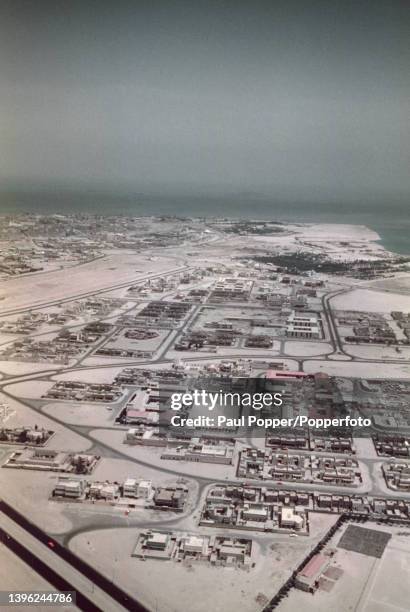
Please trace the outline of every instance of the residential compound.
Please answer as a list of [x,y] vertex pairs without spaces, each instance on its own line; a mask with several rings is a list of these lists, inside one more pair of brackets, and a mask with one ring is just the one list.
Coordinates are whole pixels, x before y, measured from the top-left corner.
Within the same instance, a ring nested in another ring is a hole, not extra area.
[[372,517],[401,521],[410,519],[410,499],[405,497],[388,499],[381,497],[348,493],[342,494],[325,494],[309,489],[271,488],[238,484],[240,485],[213,485],[209,490],[202,509],[201,524],[213,527],[224,527],[232,529],[283,532],[284,528],[291,532],[298,532],[307,535],[309,531],[309,513],[322,512],[334,514],[343,514],[360,517]]
[[392,434],[388,435],[384,434],[376,434],[373,438],[374,445],[377,453],[380,456],[389,457],[395,457],[410,458],[410,436],[405,436],[398,434]]
[[296,481],[319,484],[333,484],[343,486],[358,486],[362,481],[360,469],[358,461],[350,457],[309,454],[298,454],[294,452],[288,452],[284,453],[248,448],[240,452],[237,473],[238,477],[245,478],[259,478],[265,480],[277,480]]
[[36,425],[33,427],[27,427],[3,428],[0,429],[0,444],[12,444],[28,446],[45,446],[54,434],[54,431],[50,430],[40,429]]
[[401,491],[410,491],[410,465],[408,462],[391,460],[391,461],[383,463],[383,473],[388,487],[394,490]]
[[61,381],[54,384],[43,397],[46,399],[52,399],[76,401],[107,402],[113,402],[119,399],[124,394],[120,386],[109,384],[90,384],[73,381]]
[[[51,568],[71,584],[70,557],[82,581],[73,585],[99,609],[145,609],[149,612],[224,610],[242,612],[337,610],[381,610],[387,603],[398,612],[406,611],[408,599],[380,599],[379,585],[398,584],[397,597],[407,588],[410,522],[410,372],[408,259],[385,251],[365,227],[278,223],[274,221],[85,215],[29,215],[5,217],[0,229],[2,243],[0,301],[0,422],[2,513],[11,508],[1,527],[7,533],[7,521],[29,522],[40,538],[39,549],[30,534],[21,542],[47,565],[57,552],[59,563]],[[230,393],[239,397],[234,417],[256,416],[260,422],[247,427],[232,421],[216,426],[206,419],[232,416],[221,398]],[[245,394],[280,394],[281,404],[244,405]],[[198,392],[221,394],[213,403],[185,404],[180,398]],[[182,427],[171,424],[175,415],[188,422]],[[361,417],[367,425],[354,424]]]
[[233,461],[234,445],[227,446],[224,442],[219,444],[216,442],[209,443],[192,440],[192,441],[188,447],[179,446],[171,450],[164,452],[161,456],[162,459],[173,460],[208,463],[213,463],[230,465]]
[[70,472],[78,474],[90,474],[94,469],[101,457],[93,455],[61,452],[56,450],[39,448],[26,448],[13,452],[9,457],[2,467],[21,469],[60,472]]
[[99,502],[104,502],[133,508],[137,505],[157,510],[182,512],[188,497],[188,489],[182,485],[169,485],[165,487],[157,487],[149,480],[128,478],[122,483],[106,481],[105,482],[80,480],[78,478],[60,477],[57,482],[52,492],[51,498],[58,501],[73,500],[92,503]]
[[228,566],[249,569],[252,559],[252,541],[248,539],[211,536],[199,536],[191,534],[176,535],[171,532],[149,531],[139,535],[135,549],[132,556],[144,559],[171,560],[185,564],[198,563],[209,564],[213,566]]
[[0,357],[5,360],[16,361],[21,361],[48,362],[68,365],[71,360],[82,355],[89,350],[93,348],[101,337],[109,333],[112,329],[110,324],[97,322],[72,330],[66,329],[62,329],[52,341],[44,340],[37,340],[29,335],[22,338],[6,346],[0,353]]

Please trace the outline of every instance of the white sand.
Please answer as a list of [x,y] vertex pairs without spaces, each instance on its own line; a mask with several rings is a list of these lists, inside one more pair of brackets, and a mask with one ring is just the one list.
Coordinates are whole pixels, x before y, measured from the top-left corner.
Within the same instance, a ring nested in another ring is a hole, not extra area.
[[80,265],[70,269],[69,273],[65,270],[60,270],[41,275],[37,275],[15,278],[11,279],[0,287],[0,297],[6,297],[2,302],[2,309],[7,310],[42,303],[46,300],[54,300],[66,298],[84,292],[101,289],[113,284],[125,282],[133,282],[151,272],[161,272],[177,267],[175,261],[160,257],[155,260],[150,260],[144,255],[138,254],[132,251],[119,251],[108,255],[101,259]]
[[[5,546],[0,546],[0,582],[2,590],[7,591],[55,591],[54,587],[38,574],[28,565],[12,552]],[[16,612],[27,612],[28,606],[22,606],[14,605],[8,608]],[[62,609],[69,609],[66,607],[47,606],[47,612],[61,612]],[[42,609],[38,606],[37,610]]]
[[332,308],[336,310],[351,310],[365,312],[372,312],[389,313],[394,310],[410,312],[410,296],[366,289],[356,289],[347,293],[331,298],[330,303]]
[[15,376],[28,374],[38,372],[38,371],[49,370],[51,371],[60,369],[64,366],[57,364],[42,362],[43,363],[28,362],[20,362],[6,361],[2,360],[0,363],[0,371],[6,374]]
[[58,374],[52,377],[52,380],[57,381],[63,380],[93,383],[112,383],[115,377],[122,371],[123,367],[114,367],[112,368],[97,368],[89,370],[76,370],[64,373]]
[[395,347],[390,347],[378,345],[369,346],[365,345],[351,345],[345,344],[344,348],[349,354],[366,359],[379,359],[387,361],[392,360],[398,361],[396,360],[410,361],[410,347],[401,346],[399,347],[400,351],[396,351]]
[[332,345],[325,343],[306,341],[292,341],[288,340],[290,341],[286,341],[284,348],[286,354],[293,356],[306,356],[327,355],[333,351]]
[[13,394],[14,396],[22,398],[39,399],[55,384],[51,381],[35,380],[29,380],[31,381],[26,381],[8,385],[4,386],[6,391]]
[[15,507],[41,528],[51,533],[63,533],[72,528],[72,523],[64,515],[64,505],[48,500],[57,480],[57,476],[51,472],[42,472],[31,470],[0,468],[0,487],[3,499]]
[[314,360],[304,361],[304,371],[311,373],[324,372],[330,375],[341,376],[371,378],[401,378],[406,379],[410,378],[410,364],[386,364],[375,364],[363,362],[330,361]]
[[46,403],[42,409],[43,413],[55,417],[68,424],[96,427],[112,427],[117,414],[120,410],[120,406],[117,404],[85,403],[81,402],[54,402],[52,403]]

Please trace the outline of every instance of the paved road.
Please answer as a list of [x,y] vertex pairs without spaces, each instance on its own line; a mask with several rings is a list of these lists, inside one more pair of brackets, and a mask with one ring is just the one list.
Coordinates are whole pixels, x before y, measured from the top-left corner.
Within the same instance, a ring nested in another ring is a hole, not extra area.
[[76,593],[76,605],[69,606],[68,604],[61,607],[47,606],[47,609],[51,611],[71,609],[78,609],[93,612],[100,612],[100,608],[82,593],[75,589],[72,583],[70,583],[26,547],[11,535],[10,529],[7,531],[0,527],[0,542],[29,566],[33,570],[44,578],[49,583],[50,587],[48,592],[64,592],[71,591]]
[[54,559],[54,553],[42,546],[4,515],[0,512],[0,541],[51,585],[50,590],[63,591],[76,591],[76,605],[78,609],[93,612],[99,612],[103,610],[115,612],[115,603],[91,583],[87,584],[85,580],[81,580],[74,572],[58,559]]
[[[127,593],[54,539],[49,536],[4,501],[0,501],[0,528],[5,535],[6,542],[10,542],[13,538],[21,547],[17,553],[24,560],[28,559],[32,561],[31,566],[48,580],[52,584],[61,590],[77,590],[77,607],[88,612],[100,611],[109,612],[118,612],[129,610],[136,612],[148,612],[146,608]],[[62,585],[61,580],[65,580],[66,585]],[[57,585],[56,580],[61,581]]]

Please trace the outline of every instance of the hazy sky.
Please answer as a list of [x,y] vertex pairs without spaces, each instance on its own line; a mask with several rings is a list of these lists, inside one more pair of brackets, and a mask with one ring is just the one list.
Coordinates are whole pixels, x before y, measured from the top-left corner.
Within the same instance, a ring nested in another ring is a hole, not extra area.
[[78,188],[91,184],[143,191],[251,191],[296,197],[371,197],[388,194],[410,194],[410,0],[268,1],[150,1],[0,0],[0,186],[9,181],[62,183]]

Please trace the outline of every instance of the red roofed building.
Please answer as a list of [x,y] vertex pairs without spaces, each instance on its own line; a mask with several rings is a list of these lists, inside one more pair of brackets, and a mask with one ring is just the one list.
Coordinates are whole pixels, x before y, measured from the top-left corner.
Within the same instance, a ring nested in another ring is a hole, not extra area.
[[298,371],[296,372],[292,371],[274,370],[267,370],[265,377],[266,379],[273,380],[299,379],[301,378],[312,377],[312,375],[307,373]]
[[320,577],[327,569],[330,563],[330,557],[320,554],[315,554],[297,575],[295,581],[295,586],[302,590],[313,592],[318,586]]

